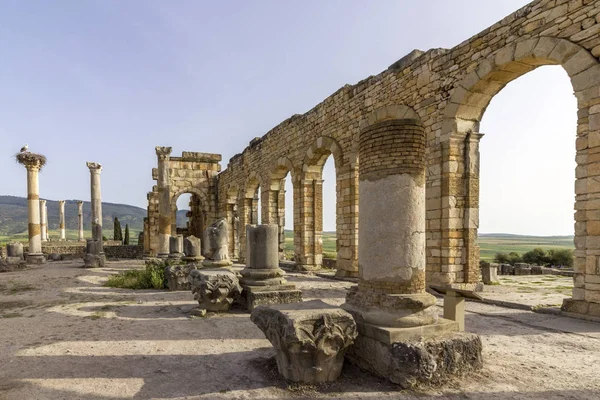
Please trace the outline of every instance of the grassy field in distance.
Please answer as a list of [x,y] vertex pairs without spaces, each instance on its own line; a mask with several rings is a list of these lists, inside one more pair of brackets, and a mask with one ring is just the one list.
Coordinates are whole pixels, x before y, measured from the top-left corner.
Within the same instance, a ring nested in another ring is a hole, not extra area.
[[[28,232],[24,232],[19,234],[7,236],[8,235],[0,235],[0,245],[3,246],[10,242],[15,241],[23,242],[25,245],[28,241]],[[78,238],[78,231],[74,230],[66,229],[66,236],[67,240],[72,241],[76,241]],[[136,230],[130,229],[130,244],[137,244],[137,239],[140,232]],[[60,233],[57,231],[50,231],[49,234],[51,240],[55,241],[59,241]],[[112,229],[108,232],[104,230],[103,234],[108,240],[112,240],[113,236],[113,231]],[[91,238],[91,230],[84,230],[84,238]],[[124,233],[124,226],[123,228],[123,235]]]
[[[496,253],[501,252],[505,253],[516,252],[521,254],[538,247],[546,250],[553,249],[574,249],[573,236],[547,236],[549,237],[502,234],[481,234],[478,239],[478,243],[480,247],[480,259],[488,261],[492,261]],[[323,251],[326,253],[336,253],[336,237],[335,232],[323,232]],[[293,252],[293,232],[286,230],[285,233],[286,237],[285,248],[286,252]]]

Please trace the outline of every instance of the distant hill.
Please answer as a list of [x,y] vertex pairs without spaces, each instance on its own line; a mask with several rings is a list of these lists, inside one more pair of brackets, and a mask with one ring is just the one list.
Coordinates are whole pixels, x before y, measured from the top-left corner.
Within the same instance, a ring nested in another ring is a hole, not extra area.
[[[12,235],[25,232],[28,226],[27,199],[22,197],[10,196],[0,196],[0,235]],[[105,232],[112,232],[113,228],[113,219],[116,215],[124,228],[127,223],[132,230],[138,231],[143,229],[143,219],[147,214],[147,210],[137,207],[128,205],[103,202],[103,227]],[[77,200],[66,200],[65,205],[65,220],[67,229],[78,230],[78,211]],[[54,230],[58,229],[59,223],[59,206],[58,201],[47,200],[49,230]],[[91,211],[90,202],[85,201],[83,207],[84,229],[91,230]]]

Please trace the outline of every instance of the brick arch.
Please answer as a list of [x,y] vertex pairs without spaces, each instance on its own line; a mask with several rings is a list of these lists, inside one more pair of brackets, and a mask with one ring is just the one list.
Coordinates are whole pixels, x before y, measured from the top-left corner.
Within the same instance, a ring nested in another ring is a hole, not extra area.
[[594,295],[586,286],[586,275],[590,273],[590,259],[595,260],[600,247],[600,221],[588,220],[588,216],[598,212],[596,205],[588,203],[587,198],[600,192],[600,186],[595,180],[600,173],[597,168],[590,168],[588,154],[596,153],[600,142],[600,117],[592,122],[594,111],[590,106],[600,102],[600,63],[585,48],[568,40],[551,37],[541,37],[520,40],[500,48],[486,59],[480,62],[475,69],[465,75],[454,88],[444,112],[441,134],[443,173],[441,192],[446,196],[443,201],[450,217],[441,219],[441,227],[446,236],[458,238],[463,242],[464,246],[442,246],[441,253],[452,254],[454,260],[462,259],[465,265],[453,267],[455,273],[462,272],[465,284],[478,282],[479,262],[479,250],[475,242],[477,237],[479,206],[479,140],[482,135],[478,132],[480,122],[493,97],[509,83],[540,66],[549,65],[560,65],[568,74],[578,103],[577,142],[577,179],[575,183],[575,210],[587,210],[575,213],[575,268],[573,298],[565,300],[563,307],[569,311],[588,306]]
[[321,136],[314,141],[307,150],[303,162],[303,172],[321,172],[324,165],[329,155],[333,155],[335,164],[336,170],[340,169],[344,164],[344,154],[341,146],[335,139],[325,136]]
[[359,131],[361,131],[368,126],[373,125],[376,123],[388,120],[400,120],[404,119],[421,120],[419,116],[415,110],[408,106],[400,104],[401,105],[390,105],[379,108],[366,115],[359,125]]
[[290,173],[293,182],[296,177],[297,173],[295,168],[292,162],[289,158],[284,156],[277,159],[275,164],[270,174],[270,183],[272,188],[279,190],[279,184],[281,180],[285,178],[288,173]]
[[254,198],[257,189],[262,188],[263,184],[260,175],[253,170],[249,175],[245,182],[245,184],[242,194],[241,192],[243,198],[250,199]]
[[196,195],[201,200],[202,204],[208,204],[208,197],[207,193],[203,190],[195,187],[190,186],[189,188],[184,188],[177,191],[172,194],[171,199],[171,209],[176,210],[177,208],[176,203],[179,197],[183,194],[189,194]]
[[442,129],[442,140],[446,139],[453,133],[478,132],[479,124],[492,98],[509,83],[521,76],[541,66],[548,65],[560,65],[569,75],[575,94],[579,101],[579,108],[585,107],[587,102],[582,92],[592,87],[600,85],[600,63],[586,49],[568,40],[551,37],[542,37],[522,40],[508,45],[495,52],[494,56],[483,60],[476,69],[467,74],[454,88],[444,115],[444,121]]

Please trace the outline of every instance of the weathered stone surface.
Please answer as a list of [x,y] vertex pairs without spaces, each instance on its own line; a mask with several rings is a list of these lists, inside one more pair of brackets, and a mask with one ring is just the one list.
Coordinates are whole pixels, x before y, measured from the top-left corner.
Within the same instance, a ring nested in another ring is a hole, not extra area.
[[286,379],[296,382],[312,383],[333,382],[339,377],[343,366],[345,352],[357,336],[356,324],[351,315],[339,308],[330,305],[319,300],[292,304],[256,307],[251,314],[251,319],[264,333],[276,350],[276,359],[279,371]]
[[543,274],[543,266],[532,265],[531,268],[531,274],[534,275],[539,275]]
[[482,342],[478,335],[462,332],[456,332],[423,339],[417,338],[405,341],[388,344],[360,334],[355,341],[355,345],[351,347],[347,354],[348,360],[377,375],[387,378],[406,389],[412,388],[420,383],[441,383],[448,379],[479,369],[483,366],[482,351]]
[[531,268],[529,264],[516,263],[514,267],[514,275],[530,275],[531,273]]
[[7,257],[5,258],[0,258],[0,272],[10,272],[26,268],[26,263],[23,257]]
[[279,267],[278,250],[278,225],[246,225],[246,246],[247,252],[246,267],[240,273],[242,277],[240,282],[244,290],[240,301],[250,312],[259,305],[278,304],[284,304],[302,301],[301,291],[296,289],[295,285],[287,284],[284,271]]
[[184,265],[173,265],[165,267],[165,279],[167,282],[167,286],[170,290],[174,291],[183,290],[190,290],[191,286],[188,278],[191,271],[198,268],[198,264],[192,263],[188,263]]
[[483,265],[482,268],[482,280],[484,284],[491,284],[498,283],[497,273],[498,265],[499,264],[489,263],[491,264]]
[[218,312],[228,311],[235,298],[241,294],[242,289],[234,272],[223,269],[217,270],[192,270],[188,277],[194,298],[198,301],[200,309],[209,311]]
[[228,255],[229,241],[228,225],[223,217],[214,223],[205,230],[203,239],[204,253],[206,258],[203,262],[203,265],[208,268],[215,267],[225,267],[233,265]]
[[23,252],[23,244],[19,242],[11,242],[6,245],[7,257],[15,257],[20,259],[24,259]]
[[169,238],[169,242],[170,246],[169,248],[170,252],[168,257],[170,258],[174,258],[178,259],[182,257],[183,257],[183,236],[181,235],[175,235],[177,236],[172,236]]
[[201,253],[202,252],[201,243],[201,239],[191,235],[184,238],[183,243],[183,251],[185,260],[201,260],[204,258]]

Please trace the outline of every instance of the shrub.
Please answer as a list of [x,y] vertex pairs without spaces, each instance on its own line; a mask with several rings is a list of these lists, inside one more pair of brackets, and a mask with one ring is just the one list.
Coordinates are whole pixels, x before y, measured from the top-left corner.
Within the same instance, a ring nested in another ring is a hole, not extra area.
[[123,242],[124,245],[129,245],[130,239],[130,235],[129,231],[128,224],[126,224],[125,232]]
[[164,275],[165,266],[169,263],[157,261],[148,261],[146,264],[145,269],[127,270],[113,276],[111,276],[105,284],[105,286],[111,287],[131,289],[166,289],[166,281]]

